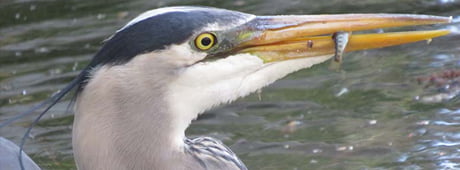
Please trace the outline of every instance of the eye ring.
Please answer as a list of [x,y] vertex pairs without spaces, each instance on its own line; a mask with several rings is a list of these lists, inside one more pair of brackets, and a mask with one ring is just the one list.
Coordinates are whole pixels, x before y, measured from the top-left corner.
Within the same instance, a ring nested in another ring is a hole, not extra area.
[[209,50],[211,48],[216,44],[217,40],[215,35],[211,33],[207,32],[205,33],[203,33],[197,36],[194,42],[197,49],[205,51],[205,50]]

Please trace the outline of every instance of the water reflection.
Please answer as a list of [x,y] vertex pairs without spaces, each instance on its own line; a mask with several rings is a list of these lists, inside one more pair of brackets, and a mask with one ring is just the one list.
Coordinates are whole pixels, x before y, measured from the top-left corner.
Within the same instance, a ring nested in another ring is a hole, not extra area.
[[452,110],[444,108],[438,111],[435,116],[434,114],[433,123],[426,124],[417,128],[418,130],[422,129],[426,129],[426,133],[417,140],[417,146],[415,150],[407,159],[418,160],[425,160],[429,161],[431,160],[435,161],[433,166],[437,169],[456,169],[460,168],[460,156],[458,148],[460,144],[460,134],[458,133],[458,129],[460,125],[460,114],[459,110]]

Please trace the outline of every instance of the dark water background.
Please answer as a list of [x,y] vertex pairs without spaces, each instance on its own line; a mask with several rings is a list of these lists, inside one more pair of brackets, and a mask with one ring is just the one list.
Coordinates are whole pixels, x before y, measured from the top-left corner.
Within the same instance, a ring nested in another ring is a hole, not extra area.
[[[196,121],[186,133],[190,136],[206,135],[221,139],[237,153],[250,169],[286,170],[307,169],[460,169],[460,103],[457,96],[460,92],[459,83],[455,76],[433,81],[423,81],[443,74],[448,70],[456,71],[460,65],[460,24],[436,26],[454,31],[451,35],[435,39],[428,45],[424,42],[389,48],[350,53],[346,55],[340,72],[328,69],[329,62],[293,74],[264,89],[262,93],[249,96],[227,106],[213,110]],[[374,12],[428,14],[456,17],[460,15],[460,0],[331,0],[327,1],[301,0],[266,1],[254,0],[181,1],[177,0],[156,1],[138,0],[133,1],[55,0],[1,0],[0,5],[0,122],[26,109],[48,97],[66,84],[84,67],[103,41],[132,18],[146,10],[165,6],[182,5],[202,5],[231,9],[261,15],[287,14],[354,13],[369,13]],[[33,130],[25,149],[43,169],[75,169],[71,145],[71,126],[74,115],[65,112],[68,99],[57,105]],[[18,142],[34,116],[31,116],[0,130],[0,135]],[[431,27],[418,27],[424,29]]]

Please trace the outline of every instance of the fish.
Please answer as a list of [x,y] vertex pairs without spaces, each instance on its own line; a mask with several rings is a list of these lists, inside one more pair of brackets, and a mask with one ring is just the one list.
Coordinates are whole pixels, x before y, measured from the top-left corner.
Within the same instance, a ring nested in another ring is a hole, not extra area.
[[345,51],[347,45],[351,34],[351,32],[344,32],[340,31],[342,32],[335,32],[332,36],[335,46],[335,50],[334,61],[338,63],[341,63],[342,61],[343,55]]

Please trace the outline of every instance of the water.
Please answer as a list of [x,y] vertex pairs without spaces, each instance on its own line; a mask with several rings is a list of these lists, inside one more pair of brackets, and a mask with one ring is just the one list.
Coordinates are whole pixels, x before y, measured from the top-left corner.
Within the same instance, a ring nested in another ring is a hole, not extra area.
[[[424,42],[401,46],[346,54],[340,71],[328,70],[329,62],[293,74],[264,89],[259,93],[239,100],[230,105],[215,109],[204,115],[186,131],[189,136],[211,136],[221,139],[237,153],[250,169],[460,169],[460,156],[458,149],[460,145],[460,110],[456,91],[458,84],[456,78],[448,79],[438,85],[418,84],[417,78],[435,76],[445,71],[458,69],[460,61],[460,36],[458,32],[460,25],[455,24],[448,26],[439,26],[456,32],[448,36],[434,39],[429,46]],[[85,0],[63,1],[39,1],[3,0],[0,5],[0,121],[19,113],[56,92],[74,77],[88,62],[103,40],[139,13],[152,8],[175,5],[203,5],[238,10],[259,15],[286,14],[372,12],[417,13],[451,16],[460,16],[460,0],[402,0],[379,1],[375,0],[325,1],[318,2],[309,0],[271,1],[240,0],[228,1],[149,1],[145,0],[129,1],[93,1]],[[71,146],[71,126],[74,116],[66,111],[68,99],[57,105],[32,132],[25,151],[45,169],[75,169]],[[0,135],[18,142],[34,115],[0,130]],[[414,98],[435,96],[443,93],[454,96],[426,102]],[[441,88],[446,85],[453,88]]]

